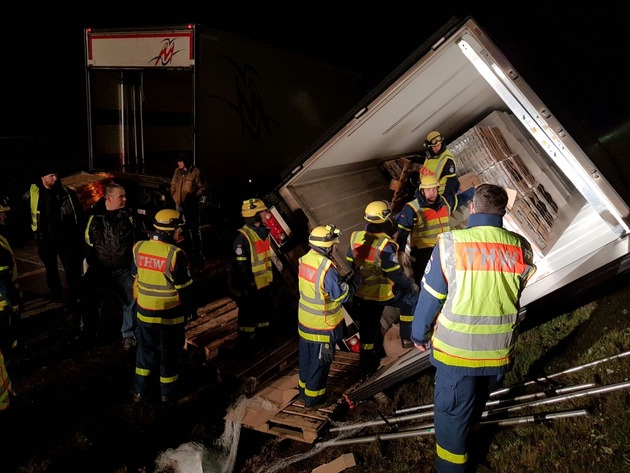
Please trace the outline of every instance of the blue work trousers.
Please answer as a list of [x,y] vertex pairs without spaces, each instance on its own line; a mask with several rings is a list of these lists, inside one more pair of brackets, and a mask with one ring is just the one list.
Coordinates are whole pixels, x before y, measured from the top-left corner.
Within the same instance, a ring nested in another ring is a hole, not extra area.
[[463,376],[438,367],[435,377],[434,404],[434,418],[437,455],[436,460],[436,472],[441,473],[466,473],[468,469],[468,454],[469,434],[471,426],[479,421],[483,412],[490,393],[499,387],[503,379],[503,375],[497,376]]
[[181,354],[185,343],[185,323],[171,324],[149,323],[138,320],[138,327],[137,331],[138,341],[136,356],[136,368],[134,382],[134,392],[146,396],[151,389],[151,385],[159,381],[159,390],[162,397],[172,397],[176,394],[179,376]]
[[324,343],[308,341],[301,337],[299,340],[299,389],[300,397],[304,402],[307,407],[313,406],[323,399],[326,393],[327,378],[334,356],[336,344],[342,341],[343,335],[343,322],[330,331],[330,342],[325,344]]

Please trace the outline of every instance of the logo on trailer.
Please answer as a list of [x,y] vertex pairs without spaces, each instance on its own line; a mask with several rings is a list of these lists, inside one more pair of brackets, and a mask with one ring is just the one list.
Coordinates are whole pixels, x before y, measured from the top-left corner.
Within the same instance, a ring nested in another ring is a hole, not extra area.
[[165,38],[167,39],[162,40],[163,45],[159,54],[151,59],[149,62],[153,62],[155,66],[160,65],[166,66],[171,63],[173,58],[180,50],[175,51],[175,43],[176,39]]

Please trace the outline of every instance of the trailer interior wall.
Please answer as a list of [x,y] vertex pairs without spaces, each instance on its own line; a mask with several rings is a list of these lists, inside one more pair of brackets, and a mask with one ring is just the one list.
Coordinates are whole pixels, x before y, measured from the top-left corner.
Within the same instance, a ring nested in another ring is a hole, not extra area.
[[[293,210],[300,208],[306,213],[311,225],[333,223],[340,227],[346,238],[342,238],[340,253],[345,253],[350,232],[364,227],[363,212],[366,204],[373,200],[391,198],[393,192],[388,188],[389,180],[379,169],[378,164],[397,156],[418,153],[428,132],[437,129],[451,142],[494,112],[509,112],[517,117],[515,125],[526,139],[520,145],[531,148],[539,157],[528,163],[538,168],[538,178],[558,182],[565,192],[557,217],[559,230],[553,239],[553,244],[538,257],[538,271],[522,298],[526,304],[628,253],[627,222],[628,209],[571,138],[563,132],[560,137],[552,131],[561,129],[552,117],[535,116],[537,130],[530,121],[523,125],[523,107],[544,109],[543,105],[474,22],[470,20],[437,48],[421,58],[394,83],[385,90],[320,149],[311,155],[278,192]],[[473,45],[486,66],[494,65],[508,77],[517,77],[516,83],[527,95],[490,84],[462,51],[462,39]],[[542,141],[538,135],[541,129],[547,133]],[[573,161],[567,161],[566,154],[578,157]],[[558,195],[559,189],[549,189]]]

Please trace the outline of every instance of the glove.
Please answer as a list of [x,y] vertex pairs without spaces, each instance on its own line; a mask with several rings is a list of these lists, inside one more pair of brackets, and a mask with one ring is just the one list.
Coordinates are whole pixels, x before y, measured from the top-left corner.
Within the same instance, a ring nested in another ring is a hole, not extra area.
[[357,273],[354,273],[349,282],[353,288],[354,292],[356,292],[363,282],[363,279],[361,275]]
[[320,352],[319,357],[322,361],[330,363],[333,361],[335,352],[334,345],[330,343],[324,343],[320,344]]

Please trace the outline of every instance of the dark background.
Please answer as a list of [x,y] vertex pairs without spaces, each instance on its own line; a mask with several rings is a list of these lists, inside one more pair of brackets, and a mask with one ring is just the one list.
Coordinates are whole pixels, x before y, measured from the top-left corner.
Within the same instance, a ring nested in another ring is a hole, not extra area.
[[[595,146],[611,159],[624,162],[628,151],[630,121],[627,67],[630,50],[625,36],[628,23],[626,15],[612,7],[612,2],[536,2],[416,2],[391,1],[385,2],[330,1],[302,2],[281,0],[265,2],[245,1],[126,1],[80,3],[75,6],[62,2],[39,5],[23,1],[11,2],[4,20],[4,52],[2,62],[2,110],[0,153],[4,154],[1,166],[11,159],[29,160],[33,154],[49,154],[51,159],[64,159],[63,153],[71,153],[87,163],[87,153],[83,42],[83,27],[116,27],[173,24],[195,22],[286,48],[360,73],[367,93],[453,15],[463,19],[469,14],[478,21],[515,67],[586,151]],[[628,187],[625,171],[620,169],[620,185]],[[29,142],[33,145],[21,148],[15,144]]]

